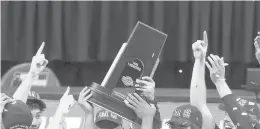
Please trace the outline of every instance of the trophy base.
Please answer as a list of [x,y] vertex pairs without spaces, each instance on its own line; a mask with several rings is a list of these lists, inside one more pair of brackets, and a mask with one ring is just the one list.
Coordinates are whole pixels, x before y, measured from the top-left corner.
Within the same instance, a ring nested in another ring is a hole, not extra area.
[[99,84],[93,82],[90,88],[92,92],[92,96],[88,101],[93,104],[100,107],[110,111],[127,120],[134,124],[141,126],[141,119],[138,117],[137,116],[133,110],[125,105],[124,100],[125,100],[125,96],[118,92],[116,92],[112,90],[99,85]]

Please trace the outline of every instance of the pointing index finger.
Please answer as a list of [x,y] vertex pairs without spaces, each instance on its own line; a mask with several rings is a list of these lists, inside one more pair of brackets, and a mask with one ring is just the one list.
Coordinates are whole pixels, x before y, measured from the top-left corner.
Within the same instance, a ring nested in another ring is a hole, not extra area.
[[67,96],[68,95],[70,91],[70,87],[68,86],[66,91],[65,92],[63,96]]
[[206,46],[208,46],[208,42],[207,33],[208,32],[204,31],[203,36],[203,40]]
[[37,51],[36,56],[37,54],[37,56],[41,54],[45,45],[45,42],[43,42],[40,47]]

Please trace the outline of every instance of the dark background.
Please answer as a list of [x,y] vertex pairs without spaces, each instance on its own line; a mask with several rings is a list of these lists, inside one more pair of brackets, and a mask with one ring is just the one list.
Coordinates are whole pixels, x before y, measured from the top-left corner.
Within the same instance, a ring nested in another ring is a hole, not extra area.
[[[48,66],[55,72],[63,85],[79,86],[88,85],[93,81],[100,83],[103,79],[112,62],[123,42],[127,40],[137,21],[143,22],[169,35],[163,51],[160,64],[155,75],[156,87],[164,88],[188,88],[190,83],[191,74],[193,65],[193,58],[191,44],[197,40],[202,39],[202,34],[205,29],[208,33],[209,45],[208,52],[222,56],[229,65],[226,71],[227,80],[231,88],[240,88],[241,84],[245,84],[246,74],[246,68],[251,67],[259,67],[254,55],[255,50],[253,44],[253,40],[260,29],[260,2],[230,2],[226,1],[216,2],[186,2],[171,1],[163,2],[123,2],[81,2],[57,2],[39,2],[13,2],[1,1],[1,76],[14,65],[25,62],[29,62],[36,52],[42,41],[46,42],[44,53],[49,62]],[[208,88],[214,88],[207,71],[206,78]],[[183,69],[183,73],[179,73],[179,69]]]

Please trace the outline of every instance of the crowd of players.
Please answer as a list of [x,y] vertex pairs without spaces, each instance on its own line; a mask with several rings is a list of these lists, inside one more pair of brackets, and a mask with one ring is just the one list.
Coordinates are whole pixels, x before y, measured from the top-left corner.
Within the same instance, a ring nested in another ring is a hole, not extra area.
[[[252,101],[233,95],[228,85],[225,80],[225,68],[228,64],[224,63],[224,58],[211,54],[207,57],[208,40],[206,31],[202,40],[198,40],[192,44],[193,54],[195,59],[190,88],[190,104],[180,106],[174,109],[171,119],[167,123],[171,129],[260,129],[260,112],[256,102]],[[41,123],[41,117],[46,108],[47,108],[45,102],[41,100],[39,95],[35,92],[31,91],[32,82],[34,78],[38,76],[48,63],[42,51],[42,46],[40,48],[32,60],[30,69],[27,76],[20,85],[11,97],[1,92],[1,104],[0,108],[1,116],[1,129],[38,129]],[[99,111],[94,117],[94,109],[92,104],[87,101],[92,96],[90,88],[86,86],[80,93],[77,102],[69,92],[70,90],[69,86],[63,96],[61,97],[59,105],[52,119],[46,129],[66,129],[66,123],[64,120],[64,115],[68,113],[74,104],[78,104],[84,110],[85,114],[83,129],[123,129],[122,118],[109,111],[103,110]],[[137,93],[128,94],[124,102],[130,108],[134,110],[138,117],[142,119],[141,127],[131,124],[129,128],[136,129],[160,129],[162,126],[159,109],[154,95],[155,89],[155,83],[151,77],[142,77],[141,79],[137,79],[136,82],[135,89],[141,91],[140,97]],[[225,111],[225,117],[219,124],[215,123],[214,119],[206,103],[206,92],[207,90],[205,82],[205,64],[210,72],[211,80],[215,85],[220,97],[222,98],[223,102],[219,107],[219,109]],[[256,58],[260,64],[260,32],[258,32],[258,36],[254,40],[254,44],[256,51]],[[143,99],[144,96],[146,100]]]

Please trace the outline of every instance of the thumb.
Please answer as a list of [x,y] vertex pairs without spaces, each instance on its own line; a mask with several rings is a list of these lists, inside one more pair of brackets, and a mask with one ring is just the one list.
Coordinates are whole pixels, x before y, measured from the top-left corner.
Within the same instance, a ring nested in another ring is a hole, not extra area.
[[68,85],[67,89],[63,95],[63,96],[67,96],[68,95],[70,91],[70,87]]

